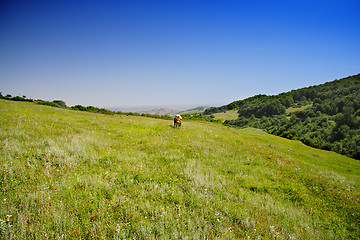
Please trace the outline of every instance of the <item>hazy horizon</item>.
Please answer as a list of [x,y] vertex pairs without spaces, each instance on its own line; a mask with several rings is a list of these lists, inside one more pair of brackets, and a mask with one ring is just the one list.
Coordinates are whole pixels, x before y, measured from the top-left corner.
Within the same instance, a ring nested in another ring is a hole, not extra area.
[[189,110],[200,107],[207,107],[205,108],[212,107],[218,107],[226,104],[216,104],[202,105],[192,104],[190,105],[146,105],[128,106],[124,106],[104,107],[107,109],[114,111],[131,112],[146,113],[151,112],[155,110],[170,110],[174,112],[179,112]]

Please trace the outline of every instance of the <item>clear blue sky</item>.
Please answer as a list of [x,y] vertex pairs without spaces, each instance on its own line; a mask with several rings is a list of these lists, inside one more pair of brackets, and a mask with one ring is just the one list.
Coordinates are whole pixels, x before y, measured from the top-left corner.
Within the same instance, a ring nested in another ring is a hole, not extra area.
[[23,0],[1,0],[0,5],[0,90],[3,94],[22,95],[36,99],[53,100],[64,100],[70,107],[77,104],[100,107],[123,106],[188,104],[194,105],[225,104],[258,94],[276,94],[349,76],[360,73],[360,0],[283,0],[257,0],[162,0],[93,1],[59,0],[45,1]]

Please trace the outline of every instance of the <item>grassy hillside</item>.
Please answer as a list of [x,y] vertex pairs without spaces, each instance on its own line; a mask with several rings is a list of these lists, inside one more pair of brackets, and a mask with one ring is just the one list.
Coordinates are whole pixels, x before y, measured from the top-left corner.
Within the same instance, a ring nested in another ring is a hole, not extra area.
[[267,239],[358,239],[360,234],[360,162],[335,153],[310,148],[297,141],[293,141],[269,135],[257,129],[235,129],[212,123],[196,121],[185,121],[182,129],[172,129],[172,121],[132,116],[106,115],[75,111],[23,102],[0,100],[0,181],[1,185],[0,214],[0,235],[2,239],[107,239],[226,239],[260,238]]
[[234,120],[238,118],[238,114],[236,110],[229,110],[225,112],[221,112],[213,114],[215,120],[221,120],[222,122],[226,120]]

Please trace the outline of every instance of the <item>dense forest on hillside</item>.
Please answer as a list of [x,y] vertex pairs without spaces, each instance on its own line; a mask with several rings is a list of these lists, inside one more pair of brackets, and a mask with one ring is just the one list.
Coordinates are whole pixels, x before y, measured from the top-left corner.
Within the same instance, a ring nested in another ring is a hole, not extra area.
[[224,106],[216,108],[210,108],[205,111],[203,115],[210,115],[216,113],[234,109],[238,110],[239,117],[235,120],[226,120],[225,124],[243,127],[251,127],[263,129],[272,134],[287,138],[301,141],[306,144],[314,147],[334,151],[360,160],[360,74],[316,86],[307,87],[273,96],[262,95],[258,95],[244,100],[236,101]]

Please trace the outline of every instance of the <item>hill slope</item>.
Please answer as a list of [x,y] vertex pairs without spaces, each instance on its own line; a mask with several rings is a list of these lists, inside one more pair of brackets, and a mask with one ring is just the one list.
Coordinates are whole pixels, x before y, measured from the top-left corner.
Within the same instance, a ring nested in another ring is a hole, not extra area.
[[219,124],[186,120],[182,129],[173,129],[171,121],[132,116],[114,116],[75,111],[38,105],[31,103],[0,100],[0,133],[1,165],[0,176],[2,196],[0,206],[0,236],[6,239],[53,238],[77,239],[106,238],[168,239],[172,238],[204,239],[274,238],[287,239],[356,239],[360,234],[360,162],[335,153],[311,148],[299,142],[273,136],[256,129],[232,129]]
[[[253,127],[263,129],[272,134],[296,140],[299,140],[308,145],[327,150],[331,150],[360,160],[360,74],[357,75],[348,77],[323,84],[291,91],[274,96],[259,95],[243,100],[234,102],[218,108],[213,108],[205,110],[205,114],[211,114],[216,119],[220,118],[224,115],[226,124],[244,127]],[[234,114],[219,114],[222,112],[232,112],[236,111],[238,115],[237,119],[231,118],[225,118]]]

